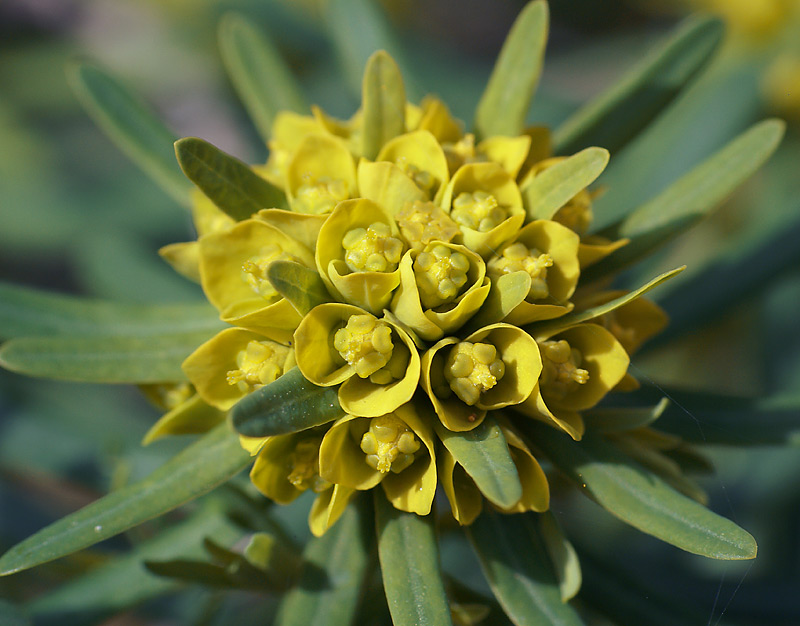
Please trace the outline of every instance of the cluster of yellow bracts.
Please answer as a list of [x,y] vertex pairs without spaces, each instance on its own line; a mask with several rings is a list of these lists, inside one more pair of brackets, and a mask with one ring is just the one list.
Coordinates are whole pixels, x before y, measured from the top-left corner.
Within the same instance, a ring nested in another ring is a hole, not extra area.
[[[271,499],[286,504],[309,488],[318,494],[310,516],[311,529],[319,535],[335,522],[353,493],[381,485],[394,507],[424,515],[430,512],[437,484],[441,484],[457,521],[468,525],[481,511],[482,497],[475,484],[440,441],[445,436],[465,436],[485,420],[495,420],[504,435],[523,487],[523,497],[507,512],[548,509],[548,480],[514,421],[538,418],[580,440],[585,428],[581,413],[597,404],[609,391],[636,386],[627,373],[630,352],[666,323],[657,306],[640,299],[589,323],[560,326],[554,322],[574,309],[589,307],[619,295],[578,286],[581,269],[625,244],[585,235],[592,218],[592,195],[584,188],[549,219],[535,219],[527,190],[537,176],[561,160],[551,157],[547,131],[536,127],[517,137],[490,137],[478,142],[452,116],[441,101],[429,97],[419,106],[407,105],[402,117],[405,132],[386,141],[374,160],[360,154],[361,115],[342,123],[315,109],[312,117],[282,112],[275,120],[269,163],[253,169],[285,192],[291,211],[269,208],[237,223],[199,194],[193,208],[199,241],[168,246],[161,253],[178,271],[200,281],[208,298],[231,326],[189,355],[183,367],[198,396],[189,400],[223,411],[295,366],[315,385],[336,387],[345,416],[334,423],[293,434],[242,441],[257,456],[251,475],[254,484]],[[331,300],[302,314],[274,288],[267,275],[271,262],[292,261],[317,271]]]

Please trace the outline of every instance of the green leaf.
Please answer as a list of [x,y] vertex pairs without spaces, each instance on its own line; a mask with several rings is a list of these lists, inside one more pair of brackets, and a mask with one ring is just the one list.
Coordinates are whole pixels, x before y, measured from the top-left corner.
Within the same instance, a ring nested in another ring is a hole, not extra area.
[[614,154],[644,128],[677,96],[686,85],[709,61],[723,37],[724,27],[720,19],[691,17],[684,21],[676,33],[644,59],[621,80],[574,114],[555,130],[553,139],[555,154],[568,154],[592,145],[601,145]]
[[531,419],[527,425],[532,437],[558,468],[590,497],[613,515],[642,531],[689,552],[716,559],[737,560],[755,558],[757,547],[753,537],[731,521],[716,514],[671,488],[663,480],[623,454],[597,434],[589,431],[579,443],[546,425],[535,423]]
[[487,508],[467,530],[467,534],[480,561],[482,570],[497,599],[512,622],[518,626],[579,626],[583,623],[570,605],[563,602],[556,577],[552,569],[534,518],[530,515],[503,515]]
[[657,404],[651,407],[599,408],[591,409],[582,415],[587,426],[604,433],[618,433],[648,426],[657,420],[664,412],[670,402],[668,398],[662,398]]
[[522,131],[529,108],[541,74],[548,34],[549,13],[547,3],[541,0],[528,3],[519,15],[506,39],[475,113],[474,127],[476,136],[479,140],[494,135],[517,136]]
[[666,189],[625,218],[616,230],[615,235],[631,239],[630,243],[586,270],[581,277],[582,281],[594,280],[624,267],[650,254],[658,246],[665,243],[696,223],[713,209],[761,166],[776,149],[784,133],[785,123],[779,120],[773,119],[763,121],[753,126],[711,157],[672,184]]
[[338,402],[338,387],[320,387],[305,379],[299,369],[295,367],[273,382],[250,394],[238,402],[231,411],[230,416],[233,426],[240,434],[251,437],[263,437],[296,432],[324,424],[339,418],[345,414]]
[[317,270],[306,267],[296,262],[279,260],[271,263],[267,270],[267,277],[269,281],[279,294],[286,298],[301,315],[305,315],[316,306],[331,300],[329,293]]
[[447,449],[475,482],[482,494],[494,504],[502,508],[510,508],[522,498],[522,487],[516,467],[511,457],[506,440],[497,421],[488,413],[483,422],[472,430],[458,433],[449,431],[436,420],[435,427],[439,438]]
[[378,551],[386,596],[394,626],[437,626],[452,625],[450,611],[441,576],[433,515],[421,516],[396,509],[388,501],[380,490],[374,490],[376,525],[378,540]]
[[263,208],[275,208],[288,209],[286,198],[282,191],[257,174],[246,164],[199,138],[188,137],[175,141],[174,148],[180,166],[184,173],[219,208],[236,220],[245,220]]
[[281,580],[288,581],[295,581],[300,573],[303,562],[301,556],[277,537],[266,533],[254,533],[244,550],[244,556],[251,565],[267,573],[273,581],[277,582]]
[[88,113],[118,147],[171,196],[182,205],[189,206],[191,186],[185,179],[176,165],[172,146],[176,138],[140,99],[102,70],[92,65],[80,63],[68,67],[67,76],[71,87]]
[[72,614],[85,616],[87,612],[109,613],[126,609],[144,601],[174,590],[177,586],[175,582],[155,577],[147,573],[143,565],[146,560],[157,558],[162,559],[198,557],[202,555],[201,544],[205,538],[213,537],[215,541],[231,545],[241,537],[241,530],[229,520],[227,516],[216,505],[205,507],[185,521],[170,526],[151,539],[135,546],[132,551],[112,559],[81,576],[73,579],[49,593],[36,598],[30,605],[31,612],[38,617]]
[[145,446],[160,438],[169,435],[202,434],[206,432],[217,425],[225,419],[226,413],[205,403],[200,396],[196,395],[190,399],[165,413],[148,431],[142,440],[142,445]]
[[238,437],[231,432],[226,425],[220,425],[167,462],[145,479],[120,489],[67,516],[45,528],[12,548],[0,558],[0,575],[6,575],[50,561],[83,549],[169,511],[207,492],[236,474],[250,463],[250,457],[241,447]]
[[526,271],[519,271],[508,274],[504,274],[495,280],[491,281],[490,290],[485,301],[475,316],[470,319],[465,327],[464,333],[469,333],[502,320],[527,297],[530,289],[531,277]]
[[265,34],[240,14],[230,13],[222,18],[219,28],[220,51],[228,74],[239,96],[263,139],[267,141],[270,137],[273,119],[278,112],[286,110],[302,113],[309,109],[291,72]]
[[182,381],[186,378],[180,367],[183,360],[212,335],[206,331],[164,335],[91,337],[23,337],[7,341],[0,349],[0,366],[24,375],[61,380],[102,383],[154,383]]
[[603,148],[589,147],[546,169],[532,178],[529,183],[522,186],[523,203],[530,219],[552,219],[556,212],[578,193],[595,181],[608,164],[609,152]]
[[539,534],[543,542],[554,568],[560,591],[562,601],[566,602],[576,596],[581,587],[582,577],[580,563],[576,551],[563,532],[552,512],[548,511],[539,515]]
[[403,80],[396,62],[382,49],[370,56],[365,69],[362,90],[362,112],[363,116],[362,139],[362,156],[374,160],[385,143],[396,136],[405,132],[405,112],[406,98]]
[[208,303],[159,305],[129,304],[87,299],[60,294],[56,294],[0,282],[0,339],[34,335],[100,336],[104,337],[116,335],[147,337],[170,334],[206,331],[210,334],[222,329],[225,325],[219,321],[217,311]]
[[275,622],[276,626],[325,626],[329,624],[353,624],[372,554],[371,516],[367,497],[361,497],[349,505],[335,525],[321,537],[313,539],[308,543],[303,553],[304,565],[298,585],[286,594],[280,607]]
[[0,623],[6,626],[30,626],[31,622],[19,609],[7,601],[0,599]]
[[592,320],[609,313],[640,297],[683,271],[687,266],[682,266],[658,276],[639,288],[603,304],[579,311],[574,311],[554,320],[549,320],[541,323],[529,325],[524,329],[534,335],[551,334],[578,324]]

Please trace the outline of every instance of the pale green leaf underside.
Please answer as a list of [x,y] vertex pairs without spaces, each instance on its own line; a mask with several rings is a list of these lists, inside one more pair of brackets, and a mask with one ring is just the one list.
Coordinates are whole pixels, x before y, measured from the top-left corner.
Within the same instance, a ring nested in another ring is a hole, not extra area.
[[649,407],[599,408],[590,409],[583,416],[587,427],[606,433],[617,433],[647,427],[658,419],[670,403],[669,398],[662,398],[656,405]]
[[299,369],[295,367],[273,382],[250,394],[238,402],[231,411],[230,415],[233,426],[240,434],[251,437],[262,437],[292,433],[330,422],[345,415],[338,402],[337,387],[320,387],[305,379]]
[[487,508],[467,530],[472,545],[481,562],[481,568],[497,599],[512,622],[518,626],[581,626],[582,622],[573,608],[562,601],[560,589],[534,520],[530,515],[501,515]]
[[539,533],[554,568],[561,595],[562,601],[566,602],[576,596],[580,589],[582,582],[582,574],[578,556],[574,548],[564,533],[551,511],[547,511],[539,515]]
[[83,382],[104,383],[155,383],[184,381],[185,377],[181,369],[182,361],[213,334],[207,331],[163,335],[90,337],[23,337],[7,341],[0,349],[0,366],[28,376]]
[[578,193],[593,183],[606,167],[610,156],[608,151],[602,148],[589,147],[550,167],[538,174],[521,190],[525,207],[531,220],[543,219],[547,220],[552,219],[556,212]]
[[406,98],[403,80],[396,62],[385,51],[380,50],[369,58],[365,69],[362,90],[362,111],[363,117],[362,140],[362,155],[369,159],[375,159],[381,149],[386,142],[405,131],[405,112]]
[[491,281],[489,292],[486,299],[480,309],[468,322],[464,328],[463,334],[467,334],[491,324],[501,321],[521,303],[525,300],[530,290],[531,279],[529,274],[523,270],[508,274],[504,274]]
[[11,574],[61,557],[83,549],[169,511],[211,490],[243,469],[250,461],[249,455],[242,449],[237,436],[225,425],[220,425],[167,462],[145,479],[117,490],[74,513],[66,516],[13,547],[0,558],[0,575]]
[[559,470],[576,483],[585,493],[613,515],[640,530],[689,552],[716,559],[735,560],[755,558],[757,549],[755,541],[751,535],[731,521],[716,514],[670,487],[661,479],[626,456],[598,435],[589,431],[579,443],[547,425],[529,422],[529,431]]
[[489,413],[479,426],[469,431],[456,433],[447,430],[437,421],[435,425],[440,439],[446,448],[474,481],[481,493],[493,503],[502,508],[510,508],[522,498],[522,486],[514,463],[510,455],[508,445],[496,420]]
[[381,490],[374,490],[378,551],[386,596],[394,626],[441,626],[452,625],[449,607],[439,567],[438,547],[435,535],[433,515],[423,517],[396,509],[388,502]]
[[305,315],[316,306],[331,300],[329,293],[317,271],[306,267],[298,263],[290,261],[273,261],[267,269],[267,278],[278,293],[288,300],[301,315]]
[[555,130],[553,139],[555,154],[568,154],[592,145],[599,145],[615,153],[644,128],[676,97],[687,83],[706,65],[721,41],[724,31],[722,23],[719,19],[693,17],[686,20],[674,35],[645,58],[621,80],[580,109]]
[[616,236],[630,238],[630,243],[586,270],[582,276],[582,280],[592,280],[618,270],[648,255],[658,246],[668,241],[693,225],[712,210],[765,162],[777,147],[784,134],[785,122],[771,118],[754,125],[708,159],[676,181],[655,197],[634,211],[614,229]]
[[173,198],[185,206],[189,206],[191,186],[182,174],[174,159],[173,144],[176,138],[141,100],[104,71],[92,65],[75,63],[68,68],[67,74],[70,85],[89,114],[118,147]]
[[519,15],[506,39],[484,92],[477,107],[474,122],[475,134],[480,139],[495,135],[517,136],[522,131],[529,108],[541,74],[548,34],[549,13],[547,4],[542,0],[537,0],[528,4]]
[[234,219],[239,220],[247,219],[262,209],[269,208],[288,209],[285,195],[282,191],[254,172],[248,165],[199,138],[187,137],[174,142],[174,150],[181,168],[186,176],[218,207]]
[[262,31],[254,26],[242,15],[231,13],[222,18],[219,29],[219,41],[222,58],[231,81],[260,134],[265,141],[270,139],[273,119],[279,111],[288,110],[303,113],[307,111],[308,107],[292,74],[273,45]]
[[303,559],[306,564],[297,586],[287,593],[281,605],[275,622],[277,626],[325,626],[329,624],[352,624],[362,595],[362,587],[372,551],[371,530],[372,515],[369,511],[369,498],[363,497],[349,505],[336,524],[321,537],[313,539],[308,543],[303,553]]
[[215,309],[207,303],[154,305],[144,304],[131,304],[85,299],[68,295],[50,293],[6,283],[0,283],[0,339],[28,336],[62,335],[87,337],[117,335],[145,337],[192,332],[204,332],[213,333],[224,328]]

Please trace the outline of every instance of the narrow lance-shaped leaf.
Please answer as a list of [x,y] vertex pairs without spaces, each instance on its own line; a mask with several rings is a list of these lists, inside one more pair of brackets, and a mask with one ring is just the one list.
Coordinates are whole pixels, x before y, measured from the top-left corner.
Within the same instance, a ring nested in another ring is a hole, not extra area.
[[548,511],[539,515],[539,534],[543,542],[554,568],[561,595],[562,601],[566,602],[576,596],[580,589],[582,581],[582,576],[579,559],[574,548],[565,535],[552,512]]
[[519,15],[507,37],[476,111],[474,125],[476,135],[479,139],[494,135],[516,136],[521,133],[541,73],[548,33],[549,14],[547,4],[542,0],[535,0],[527,5]]
[[617,236],[630,238],[630,243],[586,270],[582,275],[582,281],[594,280],[624,267],[648,255],[658,246],[670,240],[703,218],[761,166],[775,150],[784,134],[785,124],[779,120],[772,119],[758,123],[743,133],[718,152],[675,182],[655,197],[629,215],[614,231]]
[[385,51],[379,50],[370,57],[365,68],[362,90],[362,113],[363,117],[362,140],[362,155],[369,159],[375,159],[383,145],[389,140],[405,132],[405,112],[406,98],[403,80],[396,62]]
[[180,368],[183,360],[214,333],[206,331],[163,335],[90,337],[23,337],[10,340],[0,348],[0,366],[28,376],[83,382],[106,383],[154,383],[183,381],[187,378]]
[[595,181],[605,168],[609,159],[609,152],[603,148],[589,147],[546,169],[531,179],[529,183],[521,188],[524,205],[530,219],[552,219],[556,212],[578,193]]
[[181,168],[186,176],[193,182],[222,210],[236,220],[247,219],[260,210],[266,208],[288,208],[286,197],[282,191],[254,172],[248,165],[199,138],[187,137],[174,142],[174,150]]
[[305,315],[316,306],[331,300],[329,293],[317,271],[292,261],[273,261],[267,269],[267,278],[278,293],[288,300],[301,315]]
[[421,516],[395,509],[380,490],[374,490],[378,551],[386,596],[394,626],[439,626],[452,625],[449,606],[445,593],[439,566],[438,548],[435,535],[433,515]]
[[686,20],[674,35],[645,58],[620,81],[575,113],[556,129],[554,135],[554,150],[556,154],[567,154],[592,145],[600,145],[615,153],[644,128],[675,98],[692,78],[697,75],[710,59],[721,41],[724,31],[721,21],[717,19],[692,17]]
[[189,206],[191,186],[182,175],[175,162],[172,146],[176,138],[140,99],[98,67],[82,63],[69,66],[67,74],[70,85],[89,114],[118,147],[175,200],[185,206]]
[[650,425],[661,417],[670,402],[668,398],[664,397],[655,405],[650,407],[596,408],[590,410],[583,414],[586,425],[603,433],[618,433],[645,427]]
[[641,287],[603,304],[579,311],[574,311],[554,320],[528,325],[525,330],[535,335],[550,334],[602,316],[615,310],[642,296],[656,287],[682,272],[687,266],[681,266],[658,276]]
[[756,543],[751,535],[731,521],[716,514],[670,487],[660,478],[642,467],[595,433],[588,431],[579,443],[545,425],[531,422],[527,423],[530,434],[559,470],[578,485],[585,493],[613,515],[642,531],[689,552],[712,558],[729,560],[750,559],[756,556]]
[[222,18],[219,29],[220,52],[230,79],[264,141],[269,141],[273,119],[278,111],[287,110],[305,112],[308,108],[291,72],[265,34],[239,14],[231,13]]
[[508,444],[496,420],[489,413],[479,426],[469,431],[456,433],[447,430],[437,420],[435,424],[438,436],[447,449],[473,480],[482,494],[493,503],[502,508],[510,508],[522,498],[522,486],[514,463],[509,452]]
[[251,437],[262,437],[292,433],[330,422],[344,415],[338,400],[337,387],[320,387],[305,379],[299,369],[295,367],[273,382],[250,394],[238,402],[231,411],[230,415],[233,426],[240,434]]
[[303,554],[304,565],[298,585],[285,595],[275,621],[277,626],[325,626],[329,624],[352,624],[363,595],[363,587],[373,548],[371,529],[372,518],[368,497],[362,497],[349,505],[335,525],[321,537],[313,539],[308,543]]
[[61,557],[83,549],[169,511],[211,490],[243,469],[252,460],[242,448],[238,439],[224,423],[168,461],[144,480],[119,489],[76,512],[67,516],[45,528],[12,548],[0,558],[0,575],[11,574]]
[[158,305],[125,303],[86,299],[69,295],[49,293],[30,288],[0,282],[0,340],[24,336],[66,335],[71,336],[100,336],[119,335],[144,337],[198,331],[216,332],[224,327],[215,309],[207,303]]
[[573,608],[562,601],[560,589],[534,519],[529,515],[502,515],[490,510],[485,510],[467,530],[467,534],[480,561],[482,570],[497,599],[512,622],[518,626],[581,626],[582,622]]

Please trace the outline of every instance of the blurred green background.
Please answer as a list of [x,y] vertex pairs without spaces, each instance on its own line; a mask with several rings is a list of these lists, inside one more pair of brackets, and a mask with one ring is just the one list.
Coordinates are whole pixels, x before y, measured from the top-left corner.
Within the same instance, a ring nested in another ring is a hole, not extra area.
[[[435,92],[468,123],[507,31],[523,1],[390,0],[367,3],[364,24],[342,24],[327,18],[327,2],[264,0],[62,0],[4,0],[0,12],[0,279],[13,283],[128,302],[200,301],[200,289],[178,276],[156,255],[159,246],[193,237],[190,217],[117,150],[82,110],[67,83],[64,66],[75,58],[96,60],[142,96],[179,136],[199,136],[248,162],[264,161],[266,152],[224,74],[216,43],[217,22],[226,11],[237,10],[265,29],[291,67],[309,99],[335,115],[347,117],[357,108],[360,79],[349,62],[378,40],[399,60],[412,98]],[[690,10],[721,11],[731,33],[714,63],[638,140],[614,156],[600,182],[607,190],[595,206],[598,227],[644,201],[755,121],[776,114],[790,121],[786,139],[772,160],[708,221],[619,281],[635,285],[663,270],[687,263],[688,271],[653,294],[672,316],[671,328],[634,359],[633,372],[648,387],[711,392],[753,398],[797,398],[800,379],[800,333],[796,315],[800,292],[800,3],[784,0],[678,2],[553,0],[551,33],[543,79],[528,121],[554,126],[579,105],[617,79]],[[622,526],[589,502],[566,498],[552,504],[577,547],[593,557],[584,560],[584,601],[596,624],[637,623],[636,615],[658,614],[654,624],[799,624],[800,608],[795,596],[800,582],[800,458],[796,447],[708,446],[718,472],[702,479],[714,509],[749,530],[760,543],[755,563],[716,563],[686,554]],[[0,551],[113,488],[145,475],[186,444],[172,439],[141,448],[140,440],[158,414],[135,389],[34,381],[0,371]],[[133,545],[159,556],[201,556],[200,539],[207,534],[230,543],[239,536],[215,509],[213,496],[191,509],[148,524],[93,550],[0,581],[0,597],[15,603],[36,599],[30,609],[36,623],[151,624],[211,624],[248,623],[276,600],[243,592],[225,595],[149,576],[133,561],[100,584],[86,572]],[[444,549],[446,571],[472,569],[480,587],[477,566],[457,543]],[[702,442],[706,425],[693,409],[670,414]],[[182,541],[147,547],[159,528],[186,527]],[[623,613],[604,616],[600,608],[609,594],[622,598]],[[302,505],[288,514],[292,528],[304,528]]]

